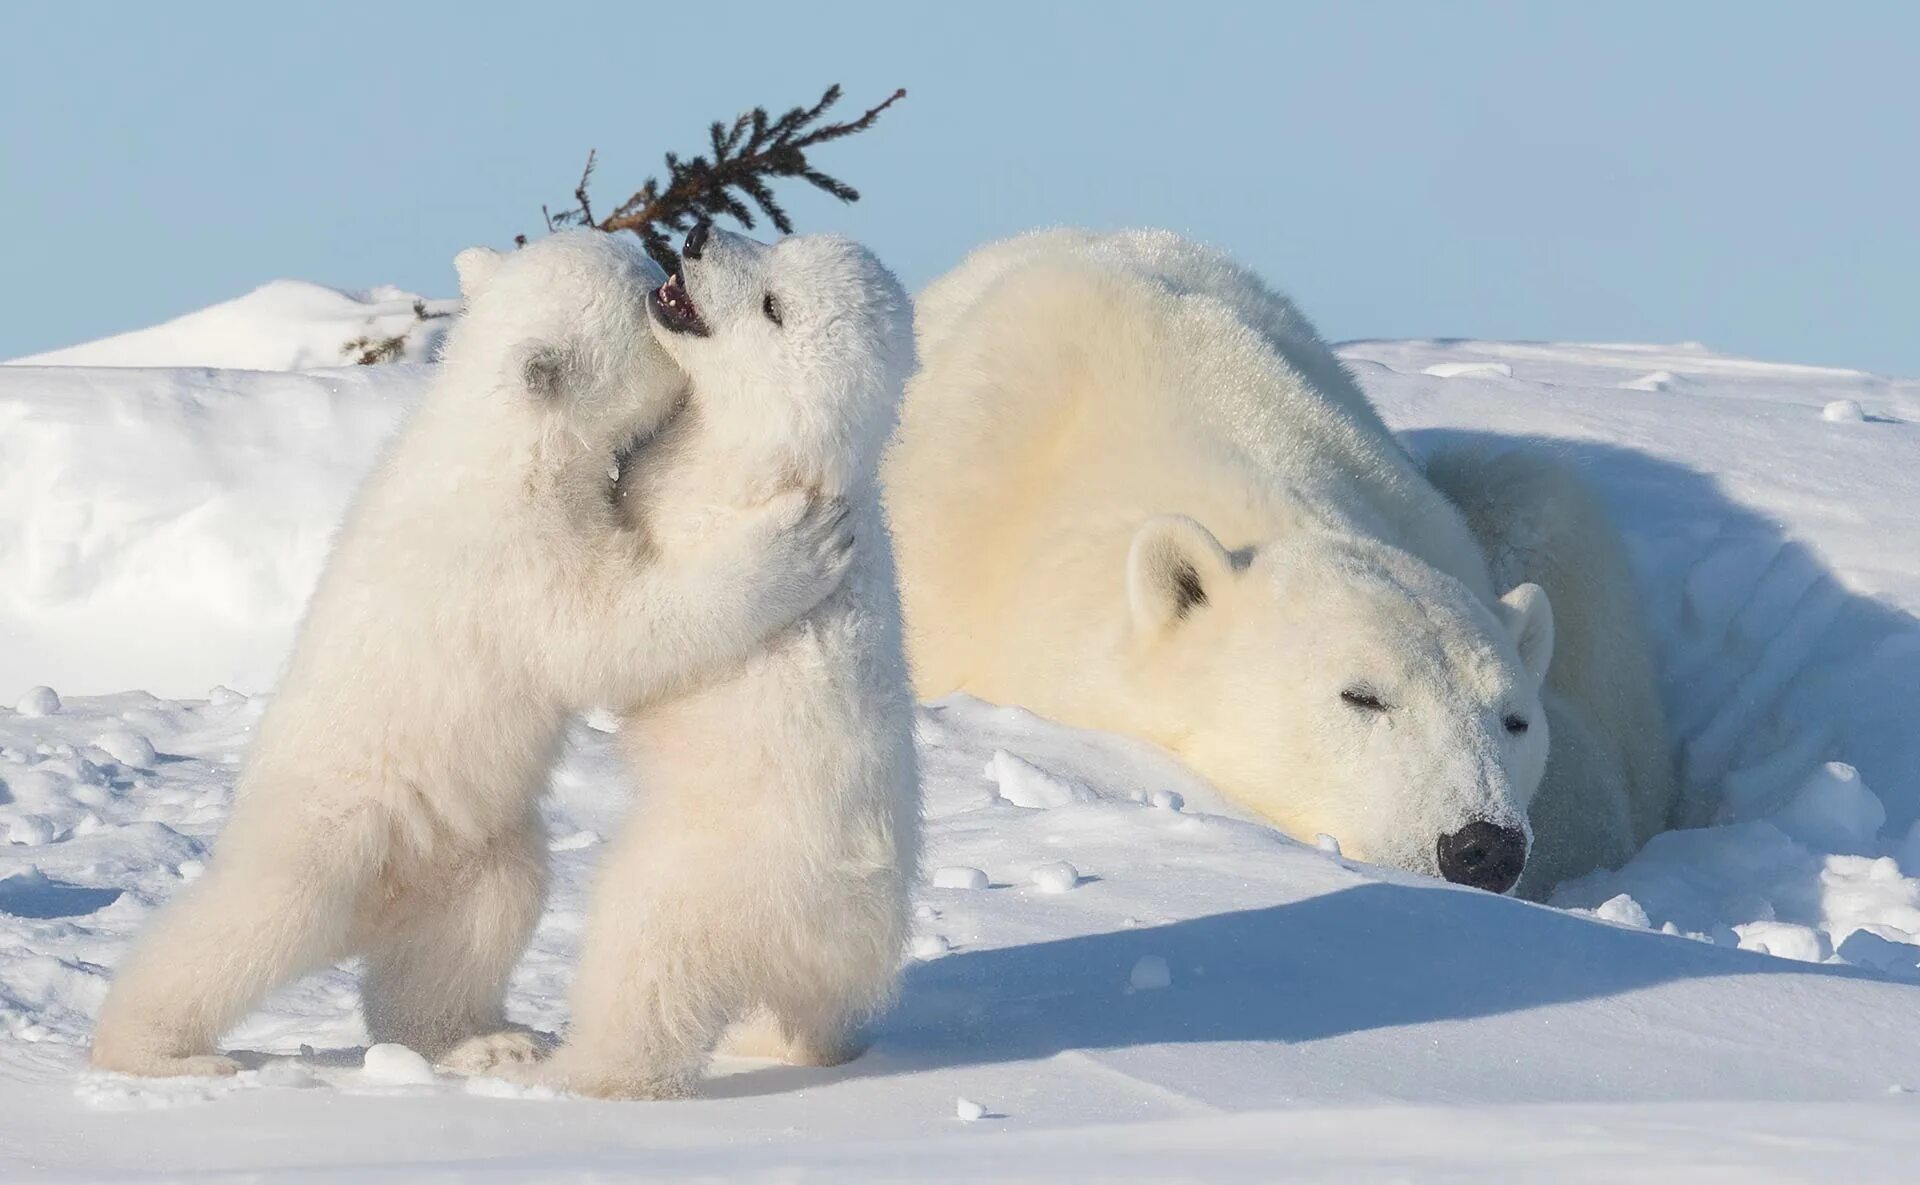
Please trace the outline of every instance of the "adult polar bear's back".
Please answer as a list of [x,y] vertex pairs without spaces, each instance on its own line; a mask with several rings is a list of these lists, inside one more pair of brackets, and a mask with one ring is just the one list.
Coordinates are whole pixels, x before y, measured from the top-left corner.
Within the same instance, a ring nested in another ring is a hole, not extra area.
[[1424,480],[1331,351],[1293,306],[1232,260],[1164,231],[1091,232],[1056,229],[984,247],[922,294],[916,318],[922,370],[911,384],[886,471],[888,503],[896,526],[917,684],[923,697],[960,689],[1085,721],[1091,694],[1098,726],[1139,730],[1135,709],[1086,684],[1087,668],[1062,659],[1065,653],[1095,654],[1114,645],[1111,629],[1085,612],[1088,589],[1115,585],[1136,527],[1155,515],[1178,512],[1205,522],[1228,548],[1246,547],[1292,531],[1317,528],[1372,537],[1404,549],[1491,599],[1484,560],[1456,510]]

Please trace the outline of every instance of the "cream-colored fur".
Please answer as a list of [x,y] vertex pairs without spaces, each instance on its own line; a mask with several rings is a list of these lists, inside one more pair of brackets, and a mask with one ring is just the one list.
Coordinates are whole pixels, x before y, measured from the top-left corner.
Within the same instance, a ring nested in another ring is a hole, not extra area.
[[1530,583],[1499,592],[1462,517],[1414,466],[1333,355],[1292,305],[1232,261],[1166,233],[1053,231],[986,247],[922,295],[917,326],[922,369],[912,381],[883,478],[899,545],[911,656],[923,698],[961,690],[1079,724],[1138,734],[1171,749],[1241,802],[1303,839],[1330,832],[1356,857],[1437,872],[1439,839],[1477,822],[1521,831],[1548,752],[1539,688],[1554,646],[1548,597]]
[[918,786],[893,556],[876,488],[876,467],[912,363],[911,303],[892,276],[861,248],[835,237],[787,238],[771,248],[717,231],[683,264],[684,285],[707,333],[671,333],[656,316],[656,333],[692,379],[690,408],[643,453],[621,493],[636,526],[672,551],[781,489],[799,485],[844,500],[853,507],[857,553],[845,586],[766,648],[694,692],[626,716],[620,737],[641,794],[600,875],[567,1039],[542,1077],[571,1091],[611,1097],[669,1097],[690,1093],[725,1025],[749,1020],[747,1050],[805,1064],[834,1064],[858,1052],[858,1026],[888,999],[904,949],[918,832]]
[[1545,702],[1554,738],[1544,779],[1530,811],[1536,842],[1519,892],[1539,897],[1563,880],[1624,862],[1654,834],[1676,824],[1677,782],[1650,642],[1624,546],[1599,503],[1572,467],[1539,444],[1503,450],[1469,446],[1442,450],[1426,461],[1428,478],[1460,509],[1485,551],[1497,584],[1532,582],[1546,588],[1554,607],[1555,643]]
[[541,908],[546,850],[536,806],[569,713],[592,704],[646,704],[741,661],[839,586],[850,559],[843,510],[795,492],[714,520],[700,540],[674,538],[649,549],[616,516],[608,473],[635,440],[659,429],[683,399],[684,380],[647,333],[642,297],[658,271],[612,235],[562,233],[506,256],[475,248],[458,259],[467,310],[450,334],[440,375],[361,491],[340,534],[275,698],[262,720],[209,871],[163,911],[118,971],[94,1035],[94,1066],[145,1075],[229,1073],[237,1063],[214,1052],[219,1037],[273,987],[346,956],[366,956],[364,1003],[369,1033],[470,1070],[535,1055],[533,1038],[505,1027],[504,986]]

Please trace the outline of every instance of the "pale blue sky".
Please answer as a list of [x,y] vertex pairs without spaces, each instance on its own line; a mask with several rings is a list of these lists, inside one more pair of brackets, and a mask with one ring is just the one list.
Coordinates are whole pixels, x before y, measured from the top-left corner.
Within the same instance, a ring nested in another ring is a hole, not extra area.
[[786,191],[801,229],[839,229],[867,240],[917,287],[982,240],[1044,223],[1168,225],[1228,248],[1291,293],[1330,336],[1461,336],[1702,342],[1753,356],[1920,373],[1920,4],[1041,4],[545,4],[7,3],[0,7],[0,269],[6,287],[0,358],[152,323],[281,277],[452,294],[451,257],[460,247],[539,230],[539,204],[564,200],[588,147],[601,150],[601,201],[622,197],[671,149],[698,150],[706,123],[758,102],[784,108],[842,81],[854,110],[904,84],[911,94],[874,132],[823,150],[818,162],[866,193],[853,208]]

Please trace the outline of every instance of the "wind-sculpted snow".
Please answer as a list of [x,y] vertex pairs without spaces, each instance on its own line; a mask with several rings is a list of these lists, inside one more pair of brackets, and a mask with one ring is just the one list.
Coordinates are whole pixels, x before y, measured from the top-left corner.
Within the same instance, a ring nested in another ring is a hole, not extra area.
[[400,339],[391,361],[425,362],[433,359],[458,300],[430,300],[388,285],[365,292],[347,292],[301,281],[277,279],[239,297],[151,327],[13,360],[15,364],[80,367],[213,367],[244,370],[283,371],[348,365],[371,348]]
[[424,367],[386,366],[285,374],[226,371],[0,367],[0,639],[0,704],[11,704],[31,686],[47,683],[71,693],[139,688],[163,695],[201,695],[219,683],[259,690],[272,685],[352,491],[425,385]]
[[[422,1072],[403,1050],[366,1051],[351,968],[330,969],[279,994],[229,1039],[250,1070],[231,1081],[136,1081],[84,1071],[84,1044],[111,970],[151,911],[203,869],[251,732],[340,508],[422,380],[413,367],[282,375],[0,367],[0,705],[0,804],[0,1180],[76,1180],[234,1170],[324,1180],[681,1179],[790,1172],[794,1180],[1302,1179],[1667,1180],[1706,1166],[1740,1181],[1899,1179],[1920,1151],[1920,827],[1920,535],[1920,385],[1865,374],[1726,359],[1694,348],[1368,341],[1342,352],[1416,452],[1461,435],[1551,438],[1589,472],[1627,536],[1659,651],[1695,827],[1663,833],[1626,867],[1566,885],[1547,909],[1365,867],[1254,824],[1158,750],[965,699],[926,705],[918,718],[930,824],[911,967],[868,1055],[831,1071],[722,1059],[700,1102],[612,1106]],[[556,870],[551,906],[513,985],[513,1019],[558,1030],[590,875],[630,792],[604,733],[580,726],[546,807]]]

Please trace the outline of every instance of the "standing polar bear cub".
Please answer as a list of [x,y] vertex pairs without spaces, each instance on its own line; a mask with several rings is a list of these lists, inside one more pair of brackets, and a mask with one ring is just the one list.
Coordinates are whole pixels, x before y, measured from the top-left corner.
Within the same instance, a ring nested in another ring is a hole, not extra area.
[[643,295],[659,271],[614,236],[582,231],[556,235],[508,256],[476,248],[457,260],[467,309],[448,337],[440,375],[358,495],[340,533],[276,695],[261,722],[209,871],[164,911],[117,974],[97,1025],[91,1060],[99,1068],[151,1075],[231,1073],[237,1064],[214,1053],[220,1035],[275,986],[343,957],[366,956],[363,1002],[370,1035],[468,1069],[534,1057],[532,1038],[505,1025],[503,992],[544,902],[546,844],[536,805],[570,714],[588,705],[641,705],[740,662],[840,586],[851,558],[843,509],[791,492],[712,518],[705,536],[644,547],[614,511],[608,473],[682,405],[685,380],[647,332]]
[[878,460],[913,362],[910,301],[891,274],[860,246],[833,236],[790,237],[771,247],[700,227],[687,239],[682,270],[652,297],[655,330],[692,384],[687,410],[645,450],[621,485],[621,500],[637,529],[671,554],[782,490],[802,486],[846,502],[853,511],[856,553],[844,587],[736,669],[681,697],[627,715],[620,737],[642,795],[597,885],[567,1042],[542,1077],[571,1091],[613,1097],[666,1097],[690,1093],[723,1027],[743,1019],[758,1028],[755,1051],[806,1064],[834,1064],[856,1053],[856,1027],[889,998],[904,947],[920,817],[912,716],[892,553],[876,487]]
[[[921,296],[917,329],[922,368],[911,384],[884,478],[897,529],[912,659],[924,698],[962,690],[1078,724],[1136,734],[1164,745],[1245,805],[1302,839],[1328,832],[1352,855],[1500,892],[1516,887],[1531,854],[1560,876],[1595,866],[1664,821],[1672,793],[1649,668],[1616,665],[1637,644],[1633,606],[1600,606],[1599,618],[1628,632],[1611,638],[1583,616],[1561,632],[1548,593],[1516,563],[1497,586],[1470,524],[1405,454],[1341,364],[1294,307],[1232,261],[1166,233],[1049,231],[985,247]],[[1534,803],[1549,757],[1549,717],[1582,718],[1581,694],[1599,690],[1639,701],[1590,718],[1650,727],[1612,742],[1645,756],[1641,783],[1568,770],[1549,799]],[[1616,546],[1594,546],[1579,567],[1615,597],[1632,596]],[[1479,520],[1510,522],[1489,490]],[[1558,631],[1584,643],[1555,658]]]

